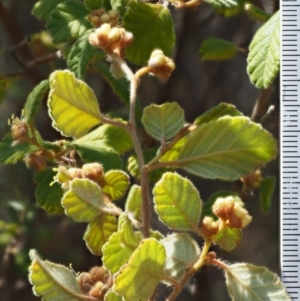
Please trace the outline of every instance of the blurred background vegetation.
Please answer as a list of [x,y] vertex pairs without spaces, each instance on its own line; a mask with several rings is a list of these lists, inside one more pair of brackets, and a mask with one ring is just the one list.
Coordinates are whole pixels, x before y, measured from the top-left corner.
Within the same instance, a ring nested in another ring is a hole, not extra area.
[[[260,24],[251,20],[243,13],[225,17],[226,12],[216,13],[210,5],[204,4],[196,8],[177,10],[171,8],[176,30],[177,41],[173,56],[176,64],[176,69],[168,81],[162,82],[153,77],[143,78],[138,93],[143,107],[151,103],[160,104],[167,101],[176,101],[185,109],[187,121],[191,122],[202,113],[221,102],[227,102],[233,104],[247,116],[251,117],[256,101],[263,94],[250,83],[246,70],[246,54],[239,53],[232,60],[221,62],[209,62],[200,60],[199,49],[205,39],[213,37],[229,40],[246,49]],[[0,299],[4,301],[31,301],[40,299],[33,296],[27,276],[29,262],[28,251],[33,248],[37,250],[43,258],[72,267],[76,271],[86,271],[95,265],[100,264],[100,259],[90,254],[86,247],[82,238],[86,225],[74,223],[67,216],[50,216],[35,204],[35,184],[33,180],[34,171],[27,169],[24,163],[19,164],[0,167]],[[44,30],[45,23],[36,19],[31,13],[35,0],[1,0],[0,7],[0,138],[9,131],[8,120],[13,115],[20,117],[22,108],[29,93],[41,80],[46,79],[53,70],[66,68],[65,61],[53,54],[57,51]],[[225,260],[236,262],[245,261],[269,267],[272,271],[279,272],[279,198],[277,189],[273,196],[272,205],[269,214],[264,214],[259,203],[259,197],[256,191],[246,197],[246,206],[253,216],[253,221],[244,232],[243,240],[231,254],[214,247],[218,255]],[[212,267],[204,267],[190,283],[187,289],[182,295],[181,300],[197,300],[224,301],[228,300],[222,272]],[[124,105],[112,91],[111,87],[96,71],[87,73],[86,79],[97,94],[102,112],[124,112]],[[62,138],[51,126],[51,122],[48,116],[45,98],[36,118],[36,125],[44,140],[53,141]],[[202,199],[207,200],[215,191],[233,189],[233,183],[204,180],[188,175],[199,189]],[[267,103],[255,117],[258,121],[271,103],[278,109],[278,89],[276,85],[272,94]],[[264,175],[278,175],[278,161],[274,161],[263,170]],[[273,5],[271,1],[254,0],[254,4],[272,13]],[[272,117],[263,125],[276,136],[278,128]],[[160,225],[154,225],[162,231],[169,231]]]

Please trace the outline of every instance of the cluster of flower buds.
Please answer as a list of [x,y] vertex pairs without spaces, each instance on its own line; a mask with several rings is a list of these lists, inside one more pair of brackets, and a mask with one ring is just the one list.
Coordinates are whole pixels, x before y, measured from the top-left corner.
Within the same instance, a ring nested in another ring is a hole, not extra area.
[[148,62],[148,66],[149,68],[151,73],[159,78],[164,79],[168,78],[172,72],[175,68],[175,65],[172,59],[166,57],[162,51],[158,49],[155,49],[151,54],[150,58]]
[[213,236],[217,234],[223,227],[225,225],[231,228],[242,229],[249,225],[252,219],[248,212],[244,207],[244,205],[240,198],[233,196],[229,196],[224,198],[218,198],[215,202],[212,207],[212,211],[218,218],[218,220],[214,220],[213,218],[207,216],[203,218],[201,230],[205,236],[213,238]]
[[133,41],[133,37],[132,33],[128,32],[123,28],[113,27],[108,23],[103,24],[93,32],[89,35],[89,43],[95,47],[100,48],[107,52],[112,52],[122,57],[124,52],[125,47],[129,46]]
[[38,151],[38,152],[28,154],[25,158],[24,160],[27,167],[28,168],[32,168],[38,171],[42,171],[46,169],[47,165],[47,158],[43,153],[42,151]]
[[101,186],[104,174],[103,166],[101,164],[97,163],[87,163],[82,166],[82,168],[71,167],[67,169],[66,167],[62,166],[58,167],[58,172],[55,178],[55,181],[61,184],[63,189],[67,190],[69,187],[69,182],[74,179],[77,178],[86,178],[91,180],[97,183]]
[[246,176],[240,178],[243,183],[243,187],[242,189],[245,193],[245,191],[253,190],[251,189],[259,187],[262,180],[261,170],[260,172],[259,168],[252,173]]
[[83,293],[95,298],[99,300],[103,300],[104,296],[108,290],[112,287],[113,283],[113,279],[106,268],[102,267],[94,267],[88,272],[84,272],[79,275],[77,279],[80,288]]
[[118,23],[118,19],[119,15],[117,10],[115,10],[105,11],[105,10],[101,8],[96,10],[95,10],[89,15],[89,19],[92,24],[96,27],[100,27],[102,24],[107,23],[111,25],[112,27],[117,25]]
[[15,118],[13,116],[11,121],[8,122],[11,124],[11,134],[14,141],[12,145],[16,145],[28,139],[28,126],[26,122],[19,119],[20,118]]

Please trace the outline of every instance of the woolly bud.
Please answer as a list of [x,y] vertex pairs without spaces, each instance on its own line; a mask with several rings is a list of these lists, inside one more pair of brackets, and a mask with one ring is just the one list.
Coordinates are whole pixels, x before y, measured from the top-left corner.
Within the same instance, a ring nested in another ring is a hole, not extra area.
[[234,224],[232,227],[234,226],[234,228],[244,228],[249,225],[249,224],[252,220],[252,218],[249,214],[248,211],[238,204],[235,204],[234,208],[234,212],[233,214],[234,220],[228,220],[230,221],[230,227],[233,222]]
[[148,62],[148,66],[150,70],[151,73],[159,78],[164,79],[168,78],[173,70],[175,69],[175,65],[173,61],[169,58],[165,56],[161,50],[157,49],[152,52],[152,53],[150,58]]
[[120,33],[120,29],[116,27],[113,27],[110,31],[108,35],[108,43],[112,44],[115,43],[119,41],[121,36]]
[[215,221],[214,221],[212,217],[206,216],[205,216],[202,221],[201,230],[204,234],[205,236],[210,237],[211,237],[217,234],[219,229],[220,222],[219,220]]
[[106,277],[104,277],[108,274],[108,270],[106,268],[102,267],[93,267],[89,272],[94,282],[102,281],[104,284],[106,281]]
[[118,16],[119,15],[117,10],[111,10],[107,12],[111,18],[116,19]]
[[42,171],[46,169],[47,165],[47,159],[40,150],[39,152],[33,153],[28,154],[25,158],[24,160],[27,167],[28,168],[32,168],[38,171]]
[[100,281],[99,281],[90,289],[89,294],[91,296],[98,299],[101,294],[101,292],[104,286],[104,283]]
[[82,292],[84,293],[88,293],[94,284],[95,282],[92,278],[90,274],[91,273],[84,272],[82,273],[81,273],[77,279],[77,281]]
[[240,178],[243,183],[243,191],[247,191],[248,189],[252,189],[260,186],[260,185],[262,178],[261,171],[258,169],[252,173],[246,176]]
[[95,182],[99,182],[102,180],[104,172],[103,167],[101,164],[97,163],[87,163],[82,166],[82,176],[85,178],[87,178]]
[[109,23],[111,19],[110,15],[106,13],[105,13],[100,17],[100,21],[103,23]]
[[233,197],[231,196],[224,198],[218,198],[213,205],[212,208],[213,213],[218,217],[225,221],[229,219],[229,218],[232,214],[234,207],[234,203],[235,201]]
[[28,137],[28,126],[26,122],[22,121],[18,118],[14,118],[11,123],[11,134],[14,141],[13,145],[15,145],[27,139]]

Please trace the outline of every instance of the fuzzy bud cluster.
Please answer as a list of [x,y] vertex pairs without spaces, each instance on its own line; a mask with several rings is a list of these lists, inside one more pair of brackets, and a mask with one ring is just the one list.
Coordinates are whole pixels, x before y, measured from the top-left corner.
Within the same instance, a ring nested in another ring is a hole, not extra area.
[[[14,140],[13,145],[16,145],[28,139],[28,126],[26,122],[21,120],[18,118],[13,118],[11,122],[11,133],[13,140]],[[10,121],[9,122],[10,124]]]
[[80,288],[83,293],[95,298],[99,300],[103,300],[106,293],[112,286],[113,284],[113,279],[106,268],[102,267],[94,267],[88,272],[84,272],[79,275],[77,279]]
[[159,78],[164,79],[168,78],[172,72],[175,68],[175,64],[174,64],[173,60],[172,60],[164,55],[162,51],[158,49],[155,49],[151,54],[150,58],[148,62],[148,66],[150,70],[151,73]]
[[47,158],[43,153],[42,151],[38,151],[38,152],[28,154],[24,159],[27,168],[31,168],[36,170],[38,171],[42,171],[46,169],[47,165]]
[[112,27],[117,25],[119,16],[118,11],[116,10],[105,11],[104,9],[97,9],[90,14],[89,17],[90,22],[96,27],[100,27],[103,24],[107,23],[111,25]]
[[240,178],[243,183],[243,191],[246,191],[251,190],[254,188],[255,188],[259,187],[262,180],[261,170],[260,172],[259,168],[252,173],[246,176]]
[[133,41],[133,37],[132,33],[128,32],[123,28],[113,27],[108,23],[103,24],[93,32],[90,34],[89,39],[90,44],[95,47],[100,48],[107,52],[113,52],[117,54],[122,57],[125,47],[129,46]]

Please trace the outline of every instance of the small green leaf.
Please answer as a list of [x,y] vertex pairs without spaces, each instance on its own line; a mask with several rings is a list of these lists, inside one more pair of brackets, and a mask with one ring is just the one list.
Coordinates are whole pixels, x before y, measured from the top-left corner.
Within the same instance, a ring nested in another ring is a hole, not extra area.
[[44,261],[40,258],[35,250],[31,250],[29,254],[32,262],[29,268],[29,279],[33,286],[33,291],[36,296],[41,296],[44,301],[56,301],[63,300],[74,301],[85,300],[83,295],[81,293],[78,283],[72,270],[71,270],[64,266],[50,262]]
[[54,43],[68,42],[73,39],[77,38],[83,34],[89,29],[93,27],[92,26],[87,17],[89,13],[84,4],[84,3],[77,1],[73,0],[69,0],[59,4],[52,12],[50,17],[46,25],[47,29],[50,33],[52,37]]
[[142,207],[141,209],[142,204],[142,200],[141,187],[137,185],[132,185],[128,194],[127,199],[125,205],[125,210],[128,214],[129,213],[133,214],[134,218],[139,221],[141,222],[142,217],[141,214]]
[[224,225],[222,229],[213,237],[213,241],[226,251],[230,251],[234,249],[238,244],[240,241],[242,237],[242,233],[240,229],[232,228],[226,225]]
[[46,170],[38,172],[34,175],[34,180],[38,185],[35,192],[35,195],[38,205],[51,214],[61,214],[65,211],[61,204],[61,200],[63,196],[63,191],[60,185],[56,182],[54,182],[54,177],[57,173],[51,168],[47,168]]
[[12,145],[14,141],[11,135],[11,133],[7,133],[3,138],[1,142],[0,143],[0,163],[9,164],[14,164],[19,161],[23,159],[27,154],[38,151],[38,148],[26,142],[21,142],[16,145],[12,146]]
[[188,139],[188,136],[184,136],[186,137],[181,138],[177,143],[160,158],[160,162],[164,162],[175,161],[177,160],[180,152],[183,146],[184,146]]
[[270,15],[263,10],[262,10],[250,3],[246,3],[244,6],[245,11],[249,17],[255,21],[257,21],[266,22],[270,17]]
[[200,125],[205,123],[214,121],[224,116],[231,116],[233,117],[238,116],[242,116],[242,113],[236,109],[236,107],[230,104],[226,103],[221,103],[216,106],[210,109],[203,114],[196,118],[194,122],[195,125]]
[[32,13],[35,17],[41,20],[47,20],[49,17],[53,9],[60,3],[66,1],[64,0],[43,0],[36,2],[33,8]]
[[183,233],[176,233],[165,238],[160,242],[164,245],[166,252],[165,273],[170,277],[178,281],[180,281],[185,274],[187,269],[191,268],[194,263],[199,259],[200,254],[200,250],[198,245],[194,239],[190,235]]
[[78,179],[78,178],[71,181],[69,190],[65,193],[62,199],[62,204],[65,209],[65,213],[76,221],[79,222],[89,222],[95,217],[101,213],[105,205],[103,201],[103,194],[100,187],[95,183],[87,179]]
[[129,180],[130,180],[128,175],[124,172],[120,170],[111,170],[106,173],[105,174],[103,181],[102,191],[110,196],[112,200],[116,200],[121,198],[124,195],[128,188],[130,183]]
[[48,80],[44,80],[38,84],[29,95],[25,104],[24,109],[24,118],[27,123],[31,122],[34,117],[39,106],[46,92],[49,88],[49,82]]
[[152,104],[144,109],[144,112],[142,118],[142,122],[146,130],[151,136],[160,141],[164,141],[168,140],[177,134],[178,132],[183,126],[185,122],[184,117],[184,112],[182,108],[176,103],[165,103],[161,105]]
[[100,111],[96,97],[91,88],[84,82],[76,79],[72,72],[65,70],[63,71],[56,71],[50,75],[50,86],[51,88],[48,101],[49,113],[53,121],[53,126],[57,129],[61,131],[63,135],[72,136],[78,138],[84,135],[94,127],[100,123],[101,117]]
[[96,51],[96,48],[92,46],[89,42],[88,38],[92,30],[88,30],[78,38],[74,44],[72,46],[69,54],[67,60],[67,64],[70,70],[71,71],[75,74],[77,78],[81,79],[85,76],[84,75],[89,63]]
[[205,2],[206,2],[217,8],[228,9],[237,7],[239,5],[239,1],[237,0],[205,0]]
[[238,264],[226,265],[225,271],[226,279],[226,283],[229,294],[233,300],[240,300],[263,301],[289,301],[291,300],[286,291],[284,286],[277,275],[271,272],[267,268],[245,263],[240,263]]
[[112,274],[116,273],[128,260],[141,241],[141,236],[140,232],[134,233],[131,223],[126,214],[122,214],[119,219],[119,231],[111,235],[107,243],[102,248],[103,253],[103,257],[102,259],[105,266],[109,269]]
[[123,267],[115,279],[115,285],[113,288],[118,294],[122,295],[125,301],[137,300],[146,301],[151,297],[157,285],[164,277],[164,265],[166,257],[166,252],[163,245],[153,238],[149,238],[143,240],[139,246],[132,255],[129,260],[127,265]]
[[92,142],[94,146],[101,148],[113,149],[116,153],[122,154],[127,151],[131,149],[133,145],[131,137],[127,131],[119,127],[105,124],[99,127],[91,132],[80,138],[74,141],[74,144],[80,144],[88,142]]
[[280,65],[280,11],[277,11],[256,33],[250,45],[249,50],[247,71],[250,77],[251,82],[258,88],[265,89],[269,87],[272,83],[277,75],[279,71]]
[[271,205],[272,195],[273,195],[276,182],[276,178],[271,176],[270,176],[262,179],[262,180],[260,183],[260,201],[262,208],[265,213],[269,212]]
[[109,238],[113,233],[117,231],[117,222],[115,217],[111,215],[105,213],[101,213],[92,219],[89,223],[86,231],[84,235],[84,239],[86,243],[87,247],[88,247],[92,254],[98,255],[102,255],[102,246],[107,242]]
[[203,124],[190,135],[188,140],[182,148],[177,159],[174,163],[187,171],[199,176],[207,178],[216,178],[224,180],[235,180],[244,175],[250,174],[259,166],[266,164],[277,156],[277,144],[272,135],[262,128],[261,125],[251,122],[249,118],[240,116],[235,117],[225,116],[213,122]]
[[131,1],[129,0],[111,0],[110,3],[111,1],[112,9],[113,9],[118,11],[121,17],[123,17],[126,12],[127,7],[129,2]]
[[[170,56],[172,52],[175,40],[174,28],[170,11],[165,7],[159,4],[152,4],[139,1],[130,1],[127,7],[127,10],[124,16],[122,25],[125,29],[133,34],[134,38],[133,44],[126,49],[126,58],[137,65],[143,65],[147,63],[153,50],[158,49],[162,50],[165,55]],[[135,25],[139,23],[139,27]]]
[[192,230],[198,227],[198,222],[199,224],[201,214],[202,202],[198,191],[189,180],[175,173],[166,172],[162,177],[160,181],[155,184],[153,191],[154,197],[155,209],[161,221],[173,229],[180,230]]
[[233,43],[225,40],[214,38],[209,38],[211,39],[206,39],[201,46],[200,50],[199,50],[202,57],[202,60],[227,60],[233,58],[236,54],[238,50],[238,46]]
[[122,296],[118,295],[118,294],[111,290],[110,290],[105,294],[104,301],[123,301],[123,300]]
[[101,8],[103,3],[103,0],[84,0],[84,3],[87,9],[89,9],[91,11]]

